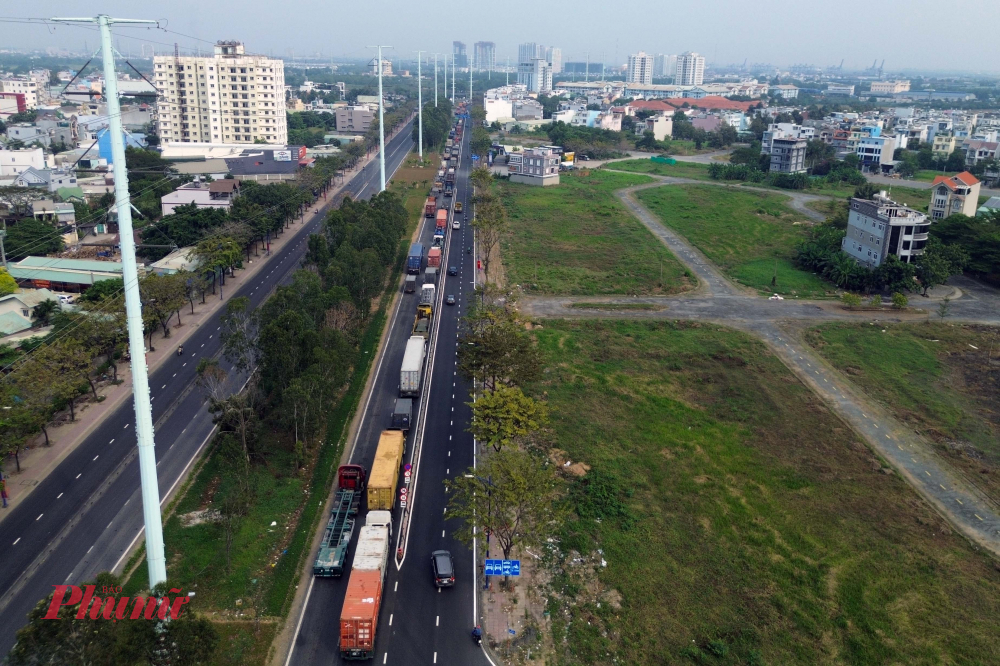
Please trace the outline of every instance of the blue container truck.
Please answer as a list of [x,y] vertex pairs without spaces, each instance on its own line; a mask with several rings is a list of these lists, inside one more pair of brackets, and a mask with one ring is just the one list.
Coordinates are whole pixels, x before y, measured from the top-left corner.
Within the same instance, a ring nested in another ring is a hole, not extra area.
[[419,274],[421,269],[423,250],[421,243],[413,243],[409,251],[407,259],[407,272],[410,274]]

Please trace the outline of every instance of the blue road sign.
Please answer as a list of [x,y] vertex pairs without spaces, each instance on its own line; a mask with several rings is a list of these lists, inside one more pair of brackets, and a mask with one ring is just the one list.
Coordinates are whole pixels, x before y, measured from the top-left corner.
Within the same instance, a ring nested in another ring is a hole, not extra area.
[[520,560],[485,559],[484,562],[484,574],[488,575],[520,576]]
[[477,155],[473,154],[471,157],[472,161],[477,161],[481,158]]

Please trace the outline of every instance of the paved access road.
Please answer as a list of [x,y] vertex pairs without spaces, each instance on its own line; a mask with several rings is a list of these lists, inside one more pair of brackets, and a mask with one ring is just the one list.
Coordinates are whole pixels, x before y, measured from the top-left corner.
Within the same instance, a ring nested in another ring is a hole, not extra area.
[[[487,659],[470,638],[476,612],[474,554],[451,536],[455,525],[446,521],[443,480],[465,472],[473,463],[473,439],[466,430],[470,419],[469,387],[456,373],[458,321],[474,291],[475,257],[465,251],[473,244],[472,230],[461,213],[461,229],[449,229],[438,293],[456,295],[456,306],[442,305],[434,315],[440,319],[433,359],[429,359],[419,404],[427,403],[421,452],[414,482],[412,516],[402,564],[398,569],[390,556],[376,638],[375,664],[487,664]],[[380,432],[387,427],[399,386],[399,371],[415,313],[417,295],[403,293],[390,321],[390,330],[375,369],[376,373],[349,461],[371,468]],[[289,619],[298,625],[285,663],[298,665],[339,663],[339,618],[349,573],[340,578],[312,578],[301,615]],[[445,589],[434,588],[429,554],[436,549],[451,550],[456,566],[456,586]],[[462,201],[465,212],[470,210],[469,131],[464,133],[454,201]],[[423,224],[418,240],[428,248],[432,239],[434,222],[428,219]],[[419,422],[407,437],[406,462],[412,462]],[[401,511],[397,500],[394,516],[394,538],[398,535]],[[452,207],[452,200],[438,195],[439,206]],[[351,564],[357,540],[356,529],[347,563]],[[447,266],[456,266],[459,275],[447,276]]]
[[[126,402],[103,421],[3,522],[0,546],[4,561],[0,571],[0,630],[0,654],[7,654],[30,609],[52,591],[52,585],[83,582],[97,573],[115,568],[143,527],[132,403]],[[150,375],[160,493],[165,498],[213,432],[212,416],[203,409],[204,395],[195,386],[195,368],[200,358],[220,353],[218,317],[187,338],[185,355],[171,358]],[[296,234],[296,240],[278,251],[254,280],[240,289],[238,295],[248,297],[256,308],[275,287],[289,280],[307,247],[308,234],[319,230],[321,216],[317,216],[309,225],[293,225],[286,233]],[[357,198],[368,198],[380,190],[379,170],[377,160],[355,175],[343,192]],[[387,145],[387,176],[396,170],[413,146],[410,122]],[[233,377],[231,389],[238,389],[244,380]],[[154,344],[172,344],[167,339]],[[339,197],[325,206],[334,206]]]

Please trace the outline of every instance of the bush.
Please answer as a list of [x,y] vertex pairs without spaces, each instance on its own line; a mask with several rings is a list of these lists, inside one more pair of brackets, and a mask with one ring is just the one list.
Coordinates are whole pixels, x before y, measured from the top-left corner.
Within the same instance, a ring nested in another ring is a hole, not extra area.
[[861,305],[861,297],[856,294],[849,292],[844,292],[841,297],[841,301],[845,307],[853,308]]
[[902,309],[908,306],[908,298],[903,294],[899,292],[892,293],[892,304],[895,309]]
[[881,295],[876,294],[871,297],[869,301],[869,305],[873,307],[881,307],[882,301]]

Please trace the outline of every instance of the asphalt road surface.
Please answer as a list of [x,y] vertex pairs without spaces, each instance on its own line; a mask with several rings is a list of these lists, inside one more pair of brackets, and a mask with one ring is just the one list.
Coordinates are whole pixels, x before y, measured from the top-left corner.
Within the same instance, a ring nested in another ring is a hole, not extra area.
[[[473,464],[473,440],[467,429],[471,414],[468,386],[456,372],[458,321],[475,289],[475,255],[466,252],[473,243],[473,233],[464,214],[459,214],[461,229],[450,229],[438,289],[457,298],[454,306],[442,305],[435,315],[440,320],[433,366],[425,369],[424,385],[419,401],[429,401],[420,458],[415,480],[416,489],[404,559],[398,569],[390,555],[376,637],[374,664],[488,664],[486,656],[470,637],[476,615],[475,565],[472,551],[451,536],[456,525],[446,520],[443,479],[465,473]],[[399,386],[399,371],[415,313],[417,294],[403,294],[391,320],[389,336],[376,367],[376,374],[350,460],[371,468],[381,430],[387,429]],[[290,620],[299,623],[286,663],[298,665],[339,663],[339,619],[349,575],[347,566],[343,578],[313,578],[301,616]],[[456,586],[439,590],[433,583],[429,553],[439,549],[450,550],[456,563]],[[470,184],[469,131],[464,133],[454,201],[461,201],[465,212],[470,211]],[[434,223],[429,217],[422,225],[419,241],[427,248],[431,245]],[[406,462],[412,461],[417,425],[407,436]],[[398,534],[401,511],[397,500],[394,512],[394,538]],[[438,205],[452,208],[454,200],[438,195]],[[355,530],[347,565],[352,561],[359,530]],[[449,265],[458,268],[457,276],[447,276]]]
[[[116,566],[138,536],[143,526],[132,402],[126,402],[106,418],[2,523],[0,550],[3,554],[0,584],[0,655],[5,655],[14,644],[16,631],[24,624],[27,613],[58,584],[77,584]],[[184,356],[173,356],[150,375],[159,487],[161,499],[172,488],[213,433],[212,417],[203,409],[204,395],[195,386],[195,368],[199,359],[220,353],[218,316],[187,339]],[[255,308],[279,285],[289,280],[307,247],[307,234],[318,230],[320,215],[304,227],[296,225],[284,233],[297,233],[296,239],[271,257],[266,267],[236,295],[248,297]],[[365,200],[380,190],[378,161],[374,161],[351,179],[343,192]],[[386,177],[396,170],[413,146],[411,127],[409,123],[387,145]],[[245,378],[232,377],[231,389],[239,389]],[[171,345],[170,340],[154,340],[154,344]]]

